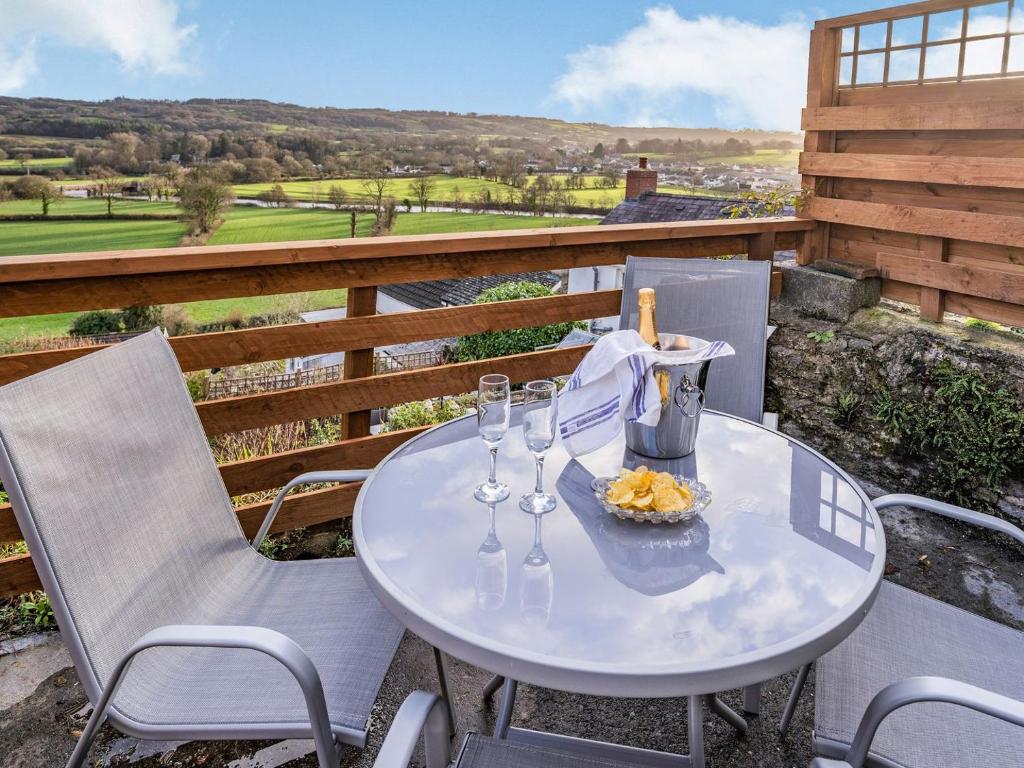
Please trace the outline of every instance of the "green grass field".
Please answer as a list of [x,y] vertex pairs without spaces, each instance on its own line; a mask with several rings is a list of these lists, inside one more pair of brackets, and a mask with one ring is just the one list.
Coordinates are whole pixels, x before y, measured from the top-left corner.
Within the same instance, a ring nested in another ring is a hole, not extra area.
[[[31,158],[26,161],[26,166],[31,169],[53,169],[70,167],[74,162],[73,158]],[[5,169],[12,168],[17,169],[22,167],[21,162],[13,158],[9,158],[5,160],[0,160],[0,167]]]
[[[451,201],[457,187],[464,203],[471,202],[480,190],[489,190],[494,201],[505,201],[511,188],[504,184],[483,179],[454,177],[443,175],[431,176],[436,188],[431,196],[431,200]],[[352,178],[314,181],[285,181],[280,183],[287,194],[298,200],[311,200],[316,197],[324,203],[332,185],[341,186],[353,201],[365,200],[367,195],[363,180]],[[622,180],[615,189],[594,188],[595,177],[588,177],[586,189],[570,191],[577,206],[612,207],[623,199],[626,185]],[[404,199],[414,200],[411,188],[412,178],[400,178],[392,180],[387,194],[400,202]],[[261,192],[274,187],[273,183],[234,185],[235,195],[241,198],[254,198]],[[661,186],[660,191],[692,194],[692,190]],[[565,175],[551,175],[555,179],[564,182]]]
[[716,162],[724,164],[756,166],[767,165],[795,170],[798,164],[799,150],[780,150],[758,149],[754,153],[745,155],[711,157],[703,158],[705,162]]
[[[106,200],[99,198],[90,198],[64,197],[61,202],[52,204],[50,208],[50,215],[83,215],[106,214],[107,210]],[[175,203],[168,202],[126,200],[115,199],[112,209],[115,214],[176,214],[180,212]],[[0,203],[0,215],[41,214],[41,204],[36,200],[12,200]]]
[[[176,245],[185,232],[185,224],[173,221],[98,221],[0,222],[0,256],[47,253],[167,247]],[[214,245],[349,237],[349,213],[318,209],[271,209],[236,205],[209,242]],[[398,219],[394,234],[417,234],[582,225],[596,223],[597,219],[572,219],[461,213],[402,213]],[[245,317],[271,314],[289,310],[301,311],[341,306],[345,303],[345,289],[333,289],[302,294],[238,298],[195,302],[184,305],[196,323],[210,323],[238,313]],[[78,313],[63,314],[0,320],[0,339],[40,335],[63,335]],[[173,212],[177,208],[171,203],[124,201],[114,205],[119,212]],[[105,212],[104,200],[69,199],[57,211],[81,213]],[[369,235],[373,216],[362,214],[357,219],[357,236]],[[0,213],[19,213],[26,200],[0,204]]]

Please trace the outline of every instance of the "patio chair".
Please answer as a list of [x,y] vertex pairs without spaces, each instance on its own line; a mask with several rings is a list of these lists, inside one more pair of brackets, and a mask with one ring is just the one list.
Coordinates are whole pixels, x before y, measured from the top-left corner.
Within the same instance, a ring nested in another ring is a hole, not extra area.
[[313,738],[321,768],[337,768],[341,745],[365,746],[371,708],[403,633],[403,627],[372,597],[354,558],[274,563],[256,551],[289,489],[302,484],[361,480],[367,471],[312,472],[294,479],[278,494],[252,543],[244,537],[169,343],[156,331],[0,388],[0,474],[82,684],[95,708],[67,765],[80,767],[104,718],[126,734],[148,740]]
[[[966,768],[970,766],[1021,766],[1024,756],[1024,714],[1024,633],[889,582],[883,582],[871,611],[849,638],[816,662],[814,745],[822,756],[812,764],[815,768],[879,766]],[[1024,545],[1024,531],[999,518],[917,496],[889,495],[875,500],[876,509],[898,506],[918,508],[1007,534]],[[787,729],[810,666],[801,669],[780,725]]]
[[709,367],[706,396],[707,407],[760,423],[764,420],[764,397],[771,262],[705,259],[641,258],[629,256],[626,265],[620,319],[620,328],[636,328],[638,323],[637,290],[647,287],[654,288],[657,294],[656,319],[659,331],[686,334],[709,340],[724,340],[736,350],[735,356],[718,359]]

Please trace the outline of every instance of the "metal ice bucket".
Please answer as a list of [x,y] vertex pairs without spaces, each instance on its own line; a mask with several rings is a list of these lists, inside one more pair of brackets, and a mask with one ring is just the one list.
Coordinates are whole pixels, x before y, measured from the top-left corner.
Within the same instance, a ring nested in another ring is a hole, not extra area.
[[[704,407],[705,397],[704,393],[710,360],[681,364],[658,363],[654,365],[654,374],[661,393],[661,409],[659,421],[655,427],[627,421],[625,425],[625,441],[630,450],[649,457],[664,459],[679,458],[690,454],[694,451],[701,412]],[[699,349],[708,345],[706,340],[662,332],[659,336],[663,352],[678,350],[680,337],[687,341],[691,350]]]

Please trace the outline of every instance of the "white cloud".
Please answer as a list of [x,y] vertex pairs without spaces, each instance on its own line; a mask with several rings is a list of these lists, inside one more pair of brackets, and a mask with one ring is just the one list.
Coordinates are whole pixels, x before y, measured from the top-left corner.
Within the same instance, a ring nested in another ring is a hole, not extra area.
[[568,71],[556,81],[552,94],[581,112],[591,107],[615,107],[623,111],[623,120],[638,125],[652,125],[654,119],[670,118],[677,123],[706,125],[713,117],[688,118],[679,107],[686,96],[703,97],[711,102],[716,125],[773,129],[798,129],[806,94],[806,75],[809,26],[799,20],[766,27],[721,16],[680,17],[672,7],[649,8],[642,23],[609,45],[592,45],[568,56]]
[[171,0],[3,0],[3,21],[0,25],[0,92],[17,90],[25,85],[37,68],[33,42],[24,45],[23,40],[51,39],[70,46],[111,53],[117,58],[125,71],[146,71],[163,75],[186,73],[189,49],[195,38],[197,26],[179,24],[177,1]]

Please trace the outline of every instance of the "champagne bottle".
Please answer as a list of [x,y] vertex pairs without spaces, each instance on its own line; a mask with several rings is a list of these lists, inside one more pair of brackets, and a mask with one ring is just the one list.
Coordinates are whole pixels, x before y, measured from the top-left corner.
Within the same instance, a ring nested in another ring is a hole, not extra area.
[[638,331],[642,339],[656,350],[660,350],[661,346],[657,329],[655,315],[655,291],[651,288],[641,288],[638,292],[639,324]]

